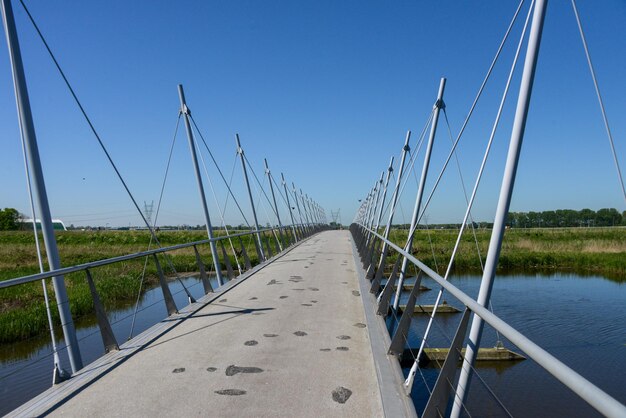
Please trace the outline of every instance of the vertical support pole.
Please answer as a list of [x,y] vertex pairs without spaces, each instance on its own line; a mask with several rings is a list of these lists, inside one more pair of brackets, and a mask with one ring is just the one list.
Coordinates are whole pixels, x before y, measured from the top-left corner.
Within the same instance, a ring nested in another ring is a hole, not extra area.
[[244,178],[247,188],[251,205],[254,220],[255,224],[255,230],[256,240],[255,245],[259,260],[259,262],[265,261],[265,256],[263,252],[263,246],[260,234],[260,230],[257,217],[252,194],[247,173],[246,165],[244,157],[244,152],[240,144],[239,134],[236,134],[236,138],[237,152],[240,157],[240,159],[242,166]]
[[[484,306],[488,304],[499,258],[506,220],[509,209],[527,118],[544,20],[547,0],[537,0],[534,5],[533,18],[528,42],[527,49],[510,143],[501,189],[483,275],[477,301],[480,305]],[[471,373],[479,347],[484,323],[480,317],[473,315],[472,324],[470,330],[469,339],[453,405],[451,416],[455,418],[459,416],[469,388]]]
[[279,251],[283,250],[282,242],[284,242],[282,223],[280,217],[273,187],[271,172],[267,163],[267,159],[264,159],[265,166],[272,197],[274,206],[274,210],[275,210],[279,227],[279,233],[280,237],[279,246]]
[[213,231],[205,195],[201,174],[198,163],[195,143],[191,126],[189,119],[191,113],[186,103],[183,87],[180,83],[178,87],[179,96],[181,104],[181,113],[183,114],[185,123],[189,146],[198,187],[199,193],[204,215],[208,237],[211,240],[210,247],[218,283],[220,287],[223,283],[223,275],[222,277],[221,267],[215,242],[214,241]]
[[[407,153],[410,149],[409,144],[411,131],[407,131],[406,137],[402,152],[401,161],[394,191],[392,196],[391,203],[392,201],[388,220],[385,231],[383,235],[386,241],[387,240],[390,232],[393,219],[399,194],[399,189],[404,168]],[[376,269],[377,275],[379,270],[381,275],[384,268],[387,251],[387,243],[383,241],[380,258],[377,267],[372,262],[366,276],[371,279],[374,275],[374,269]]]
[[294,243],[298,241],[298,235],[297,235],[295,223],[291,205],[289,197],[289,195],[286,183],[284,176],[284,175],[281,171],[281,178],[283,187],[285,192],[286,200],[290,216],[292,229],[294,237]]
[[[439,88],[437,99],[434,105],[434,111],[429,138],[426,151],[417,194],[406,244],[404,248],[406,252],[410,253],[413,241],[415,229],[416,229],[424,190],[436,132],[440,110],[445,107],[443,100],[443,96],[446,82],[446,78],[441,78]],[[404,256],[399,274],[399,281],[393,305],[393,309],[397,311],[403,283],[406,274],[408,259]]]
[[[37,208],[41,218],[41,224],[45,247],[50,269],[55,270],[61,268],[60,258],[54,233],[43,172],[40,159],[21,54],[12,7],[10,0],[2,0],[1,4],[3,21],[12,69],[15,94],[20,127],[24,141],[24,146],[33,181],[33,188],[37,203]],[[52,278],[55,295],[72,372],[75,373],[83,367],[82,360],[76,336],[75,329],[69,306],[69,302],[63,276],[56,276]]]

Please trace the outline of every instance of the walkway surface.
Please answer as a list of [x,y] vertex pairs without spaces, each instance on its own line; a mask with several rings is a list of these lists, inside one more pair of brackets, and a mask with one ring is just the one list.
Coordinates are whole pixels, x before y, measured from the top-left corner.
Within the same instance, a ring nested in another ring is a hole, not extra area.
[[294,417],[343,416],[366,417],[383,415],[380,394],[348,231],[327,231],[310,238],[240,283],[123,362],[105,373],[52,410],[52,415],[75,416],[255,416],[287,416]]

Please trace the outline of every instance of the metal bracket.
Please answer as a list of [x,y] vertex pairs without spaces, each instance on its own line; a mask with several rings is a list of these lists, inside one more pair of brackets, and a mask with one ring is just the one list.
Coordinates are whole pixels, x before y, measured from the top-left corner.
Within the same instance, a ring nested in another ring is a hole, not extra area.
[[405,342],[405,338],[408,334],[408,331],[413,314],[418,290],[421,282],[422,272],[420,271],[417,276],[416,283],[411,292],[405,308],[402,314],[399,324],[393,337],[388,352],[388,354],[399,356],[403,354]]
[[176,305],[164,275],[163,271],[159,262],[156,254],[152,254],[154,259],[160,284],[162,291],[168,314],[168,315],[172,315],[178,312]]
[[205,267],[202,261],[199,253],[196,246],[194,245],[194,249],[196,260],[200,273],[200,277],[203,284],[205,294],[212,293],[213,289],[207,276]]
[[391,276],[390,276],[384,289],[379,298],[378,305],[377,314],[380,315],[387,316],[389,312],[389,308],[391,297],[394,292],[394,288],[398,276],[397,273],[399,261],[397,261],[394,266]]
[[96,317],[105,351],[107,353],[113,350],[118,351],[119,347],[105,312],[100,300],[92,277],[90,272],[87,268],[85,271],[94,306]]
[[239,239],[239,240],[241,247],[241,254],[242,254],[244,258],[244,262],[246,270],[250,270],[252,268],[250,260],[242,240],[240,236]]
[[471,311],[466,308],[451,345],[434,387],[430,396],[423,414],[421,418],[439,417],[445,412],[452,389],[458,361],[461,356],[461,347],[465,337]]
[[434,107],[434,108],[445,109],[446,106],[443,100],[444,99],[439,99],[435,102]]
[[191,112],[189,108],[188,108],[186,104],[183,104],[182,109],[181,108],[180,113],[185,114],[183,115],[191,116]]
[[223,240],[219,240],[224,261],[225,264],[227,269],[227,273],[229,280],[231,280],[235,278],[234,273],[231,261],[226,251],[225,244],[224,246]]
[[272,258],[273,256],[273,251],[272,251],[269,239],[266,234],[265,236],[264,234],[264,239],[267,250],[267,252],[269,256],[269,258]]

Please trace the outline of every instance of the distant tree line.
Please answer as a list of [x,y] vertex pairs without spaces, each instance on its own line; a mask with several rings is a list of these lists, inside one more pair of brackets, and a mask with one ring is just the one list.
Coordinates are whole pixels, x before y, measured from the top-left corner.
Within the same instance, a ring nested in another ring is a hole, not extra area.
[[[595,227],[626,226],[626,211],[620,213],[616,208],[605,208],[595,211],[590,209],[574,210],[566,209],[550,211],[534,212],[509,212],[506,225],[515,228],[537,228],[541,227],[546,228],[569,227]],[[418,225],[418,229],[460,229],[461,223],[446,223],[440,224]],[[479,222],[474,222],[474,228],[485,229],[493,228],[493,223],[481,221]],[[409,229],[410,224],[396,224],[393,228],[402,229]]]
[[552,211],[534,212],[509,212],[507,225],[511,227],[521,227],[525,228],[536,227],[600,227],[626,225],[626,211],[622,213],[618,212],[616,208],[605,208],[595,211],[590,209],[574,210],[565,209]]

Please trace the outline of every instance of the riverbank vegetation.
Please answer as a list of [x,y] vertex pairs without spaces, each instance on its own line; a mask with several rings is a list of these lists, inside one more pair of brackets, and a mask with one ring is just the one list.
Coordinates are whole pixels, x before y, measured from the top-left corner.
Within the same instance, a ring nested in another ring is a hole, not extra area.
[[[498,268],[499,274],[519,272],[532,273],[571,272],[582,275],[597,274],[613,280],[626,281],[626,228],[621,227],[613,228],[508,228],[505,233]],[[440,229],[436,230],[416,230],[411,253],[441,274],[445,273],[458,235],[458,229]],[[475,229],[476,240],[472,231],[469,227],[463,234],[458,253],[455,258],[452,273],[481,273],[481,259],[478,254],[485,260],[491,234],[490,229]],[[402,247],[406,244],[407,229],[394,229],[390,235],[391,240]]]
[[[56,232],[62,266],[70,266],[147,250],[150,243],[150,234],[146,231],[72,231]],[[29,337],[45,331],[48,327],[41,281],[0,289],[0,343],[10,342]],[[90,269],[100,297],[106,309],[124,302],[131,303],[137,298],[143,276],[143,290],[153,287],[158,281],[156,266],[152,258],[140,257],[135,259]],[[6,280],[39,272],[33,232],[25,231],[0,232],[0,280]],[[93,312],[93,303],[84,272],[77,272],[65,276],[67,290],[73,317],[77,318]],[[165,274],[170,278],[183,274],[198,271],[193,247],[169,252],[167,258],[160,254],[159,260]],[[164,231],[157,234],[162,247],[169,246],[206,239],[206,231]],[[235,272],[237,271],[237,261],[244,266],[239,239],[233,239],[234,252],[227,240],[225,246]],[[214,271],[209,244],[197,246],[208,273]],[[243,236],[242,241],[253,266],[259,263],[251,236]],[[48,278],[46,282],[52,305],[53,320],[58,324],[58,312],[56,308],[52,283]],[[48,269],[45,250],[43,255],[44,267]],[[222,270],[226,269],[222,259]],[[221,236],[223,230],[216,233]],[[235,252],[240,255],[236,259]]]
[[[511,228],[506,231],[498,270],[500,274],[517,272],[532,273],[570,272],[584,275],[597,274],[613,280],[626,281],[626,227],[610,228],[532,228]],[[148,231],[102,231],[60,231],[56,233],[62,266],[70,266],[146,250],[150,242]],[[46,332],[47,325],[42,286],[40,281],[0,290],[0,343],[12,342]],[[133,303],[138,296],[144,263],[146,268],[143,290],[158,283],[155,264],[152,259],[139,258],[90,270],[94,278],[100,297],[107,309],[123,303]],[[33,234],[27,231],[0,232],[0,281],[39,272]],[[443,275],[446,269],[459,229],[416,230],[412,253]],[[92,301],[83,271],[65,276],[73,318],[93,313]],[[453,273],[480,273],[481,267],[472,231],[466,230],[454,266]],[[167,260],[160,256],[160,263],[168,277],[175,277],[172,268],[179,274],[197,272],[193,247],[170,252]],[[160,231],[158,237],[163,247],[205,239],[205,231]],[[491,231],[487,229],[476,229],[476,236],[481,256],[485,259]],[[394,229],[389,237],[400,246],[405,246],[407,229]],[[258,262],[254,245],[250,237],[244,237],[243,241],[253,265]],[[207,269],[212,268],[209,245],[198,246]],[[47,288],[53,304],[52,311],[56,324],[58,317],[51,280],[46,280]],[[234,252],[226,240],[226,248],[235,272],[237,266]],[[233,240],[235,250],[239,252],[239,240]],[[243,259],[239,257],[239,263],[243,266]]]

